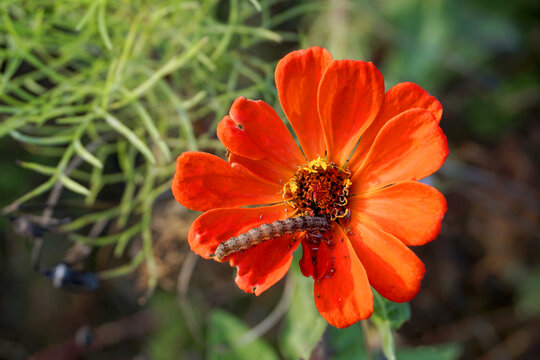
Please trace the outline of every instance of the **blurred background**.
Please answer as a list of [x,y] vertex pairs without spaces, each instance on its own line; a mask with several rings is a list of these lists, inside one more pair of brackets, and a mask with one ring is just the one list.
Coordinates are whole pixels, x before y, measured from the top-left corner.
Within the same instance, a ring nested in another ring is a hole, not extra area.
[[[95,359],[249,359],[254,358],[381,359],[379,333],[369,324],[355,325],[345,330],[327,329],[313,308],[311,282],[298,274],[298,270],[259,297],[245,294],[234,285],[234,269],[192,255],[185,240],[190,225],[197,215],[176,203],[168,190],[176,156],[187,150],[204,150],[224,157],[225,151],[215,136],[216,126],[237,96],[265,100],[281,112],[273,80],[274,64],[289,51],[315,45],[326,47],[335,57],[373,61],[385,76],[386,88],[407,80],[418,84],[442,101],[444,112],[441,124],[449,140],[450,154],[442,169],[428,180],[445,194],[449,205],[440,236],[432,243],[414,249],[428,268],[419,295],[410,303],[410,318],[396,333],[398,359],[540,359],[540,265],[538,169],[540,149],[540,2],[533,0],[428,0],[330,1],[250,0],[156,1],[134,0],[0,1],[0,208],[5,208],[0,223],[0,359]],[[74,262],[72,289],[56,289],[47,272],[63,261]],[[98,289],[94,289],[96,272],[101,278]]]

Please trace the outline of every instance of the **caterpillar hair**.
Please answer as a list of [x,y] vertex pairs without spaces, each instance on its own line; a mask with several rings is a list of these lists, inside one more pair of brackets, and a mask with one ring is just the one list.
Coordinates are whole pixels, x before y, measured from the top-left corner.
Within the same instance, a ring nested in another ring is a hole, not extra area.
[[258,227],[251,229],[245,233],[230,238],[219,245],[213,255],[215,259],[221,262],[223,259],[233,253],[239,252],[261,243],[267,240],[298,232],[305,231],[312,233],[321,233],[329,230],[331,226],[329,221],[325,217],[299,216],[298,217],[288,218],[284,220],[280,220],[270,223],[265,223]]

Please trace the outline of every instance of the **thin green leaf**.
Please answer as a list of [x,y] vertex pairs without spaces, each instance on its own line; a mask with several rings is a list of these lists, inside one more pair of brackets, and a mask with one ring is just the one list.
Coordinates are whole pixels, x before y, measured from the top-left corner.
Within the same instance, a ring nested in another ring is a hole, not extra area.
[[99,6],[97,18],[98,28],[98,30],[104,43],[104,44],[109,51],[112,50],[113,46],[112,44],[107,30],[105,17],[106,11],[106,7],[107,1],[105,0],[101,0]]
[[229,3],[229,15],[228,24],[224,28],[224,34],[220,42],[215,49],[211,56],[211,60],[216,60],[222,55],[229,45],[231,41],[234,34],[235,28],[238,22],[238,15],[239,11],[238,6],[238,0],[231,0]]
[[[19,118],[14,118],[12,117],[8,119],[3,123],[0,123],[0,137],[3,136],[10,131],[24,124],[24,120]],[[13,115],[21,112],[21,109],[16,107],[10,106],[0,105],[0,113]],[[21,123],[22,124],[18,126],[14,126],[13,122],[17,123]],[[9,127],[12,126],[12,128]]]
[[[92,205],[97,197],[103,186],[104,181],[103,168],[93,167],[92,170],[90,181],[89,180],[90,186],[90,193],[85,199],[85,203],[88,205]],[[98,159],[99,157],[102,164],[107,156],[103,154],[103,147],[98,150]]]
[[249,0],[250,2],[255,8],[258,12],[261,12],[262,10],[261,6],[258,0]]
[[118,243],[121,238],[125,238],[129,239],[137,235],[140,231],[142,227],[142,224],[138,223],[131,227],[121,232],[121,233],[104,236],[93,238],[74,233],[70,233],[69,237],[74,241],[80,242],[87,245],[98,246],[104,246],[116,243]]
[[59,231],[66,232],[70,232],[78,230],[90,224],[97,222],[97,221],[110,219],[118,215],[119,211],[118,207],[114,207],[116,208],[108,209],[103,211],[97,212],[82,216],[74,220],[67,224],[61,226]]
[[[233,28],[228,25],[219,24],[215,24],[205,30],[209,33],[225,33],[224,37],[228,34],[232,34],[231,36],[235,34],[245,35],[249,34],[255,37],[260,39],[267,40],[279,43],[284,40],[284,34],[288,34],[290,37],[290,33],[279,33],[268,29],[257,27],[242,25],[235,25]],[[216,59],[213,56],[212,59]]]
[[130,213],[136,186],[134,174],[135,151],[133,151],[133,148],[127,149],[126,142],[122,141],[118,141],[118,160],[124,176],[125,186],[123,194],[120,203],[120,214],[115,225],[120,228],[124,227],[128,220]]
[[165,76],[174,71],[175,71],[185,65],[190,60],[199,53],[204,44],[208,42],[208,37],[204,37],[188,49],[185,53],[178,57],[172,59],[151,75],[150,78],[136,88],[123,100],[118,103],[113,104],[112,108],[116,108],[121,107],[143,95],[147,91],[154,86],[155,83]]
[[131,262],[125,265],[116,268],[103,271],[99,273],[100,278],[105,279],[109,279],[126,275],[132,272],[141,265],[145,258],[144,251],[140,251],[131,261]]
[[59,179],[64,186],[69,189],[84,196],[90,195],[90,191],[85,187],[66,176],[62,174],[59,178]]
[[100,1],[93,1],[89,7],[85,14],[79,22],[75,27],[76,31],[80,31],[84,26],[90,19],[94,14],[97,8],[97,7],[100,3]]
[[17,163],[23,168],[31,170],[43,175],[49,175],[49,176],[54,174],[56,170],[56,168],[32,162],[26,162],[22,161]]
[[154,255],[152,243],[151,225],[152,209],[152,203],[153,199],[149,198],[144,202],[142,222],[143,226],[142,234],[143,250],[144,251],[148,274],[147,283],[146,297],[148,298],[154,292],[157,285],[158,274],[157,267]]
[[155,164],[156,162],[154,157],[150,149],[139,139],[135,133],[123,124],[115,117],[99,108],[95,107],[94,110],[97,114],[104,118],[107,123],[115,130],[122,134],[131,144],[139,150],[142,154],[150,163]]
[[132,238],[136,235],[141,231],[143,227],[143,223],[137,223],[137,224],[128,229],[129,230],[124,231],[120,234],[119,235],[117,239],[116,244],[114,251],[114,255],[118,258],[122,256],[129,241]]
[[106,80],[101,93],[101,108],[105,110],[108,106],[109,98],[109,94],[113,85],[113,84],[116,80],[116,78],[114,74],[117,68],[118,60],[116,58],[112,60],[108,70]]
[[130,26],[129,31],[125,39],[121,54],[118,60],[118,63],[116,68],[114,77],[116,82],[120,82],[122,78],[124,71],[135,42],[136,36],[140,23],[140,18],[136,17]]
[[139,115],[142,122],[148,132],[158,147],[165,157],[166,162],[170,161],[172,157],[171,153],[168,147],[162,138],[158,130],[155,126],[150,116],[144,107],[137,101],[133,103],[136,110]]
[[197,140],[195,137],[193,126],[185,109],[182,102],[174,92],[170,88],[165,82],[159,82],[160,89],[162,89],[171,102],[176,106],[176,110],[179,116],[180,121],[179,123],[182,137],[186,139],[188,144],[188,149],[193,151],[198,149]]
[[7,63],[0,82],[0,94],[4,93],[5,88],[9,82],[10,80],[17,70],[22,62],[22,59],[18,58],[11,58]]
[[56,145],[68,143],[72,141],[74,135],[59,135],[51,137],[36,137],[24,135],[17,131],[15,130],[10,132],[10,136],[16,140],[25,143],[35,145]]
[[2,210],[2,214],[5,215],[17,210],[19,205],[29,200],[42,194],[51,189],[54,184],[56,180],[53,176],[51,178],[31,191],[25,194],[17,199],[12,203],[6,207]]
[[75,152],[83,159],[95,167],[102,169],[103,165],[101,161],[92,154],[81,144],[80,140],[76,139],[74,143]]

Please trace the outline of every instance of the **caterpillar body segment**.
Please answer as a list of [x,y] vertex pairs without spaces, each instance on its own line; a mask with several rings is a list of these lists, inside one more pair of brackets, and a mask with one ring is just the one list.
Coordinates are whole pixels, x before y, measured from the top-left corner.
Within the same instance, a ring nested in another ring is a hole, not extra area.
[[289,235],[297,232],[306,231],[310,233],[321,233],[329,230],[331,225],[328,219],[324,217],[300,216],[292,218],[288,218],[284,220],[278,220],[274,222],[262,224],[261,226],[251,229],[245,233],[230,238],[219,245],[213,255],[216,260],[221,262],[226,257],[233,253],[240,252],[265,241],[285,235]]

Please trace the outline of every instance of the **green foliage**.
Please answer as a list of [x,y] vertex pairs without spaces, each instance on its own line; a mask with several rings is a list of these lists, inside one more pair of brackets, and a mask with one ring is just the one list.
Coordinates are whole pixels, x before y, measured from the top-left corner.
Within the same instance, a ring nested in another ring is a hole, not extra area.
[[231,359],[244,359],[249,360],[253,359],[264,360],[270,360],[279,359],[279,357],[274,351],[271,346],[262,339],[259,338],[245,344],[239,344],[238,340],[250,330],[241,320],[230,314],[223,311],[216,311],[211,314],[208,339],[208,359],[224,360]]
[[191,338],[180,310],[175,297],[168,294],[158,292],[150,301],[150,307],[162,322],[156,332],[152,333],[146,343],[148,353],[151,358],[166,360],[171,360],[181,358],[183,353],[188,352],[194,343]]
[[374,307],[374,311],[371,319],[377,319],[382,321],[387,322],[391,330],[397,330],[402,324],[410,319],[410,307],[409,303],[396,303],[386,299],[379,294],[372,288],[373,293]]
[[369,360],[368,348],[365,346],[364,337],[362,326],[358,323],[344,329],[338,329],[330,326],[327,333],[328,337],[328,345],[330,354],[332,359],[339,360],[355,359],[360,360]]
[[[69,214],[76,218],[61,229],[73,239],[95,247],[116,244],[114,254],[121,258],[131,238],[141,235],[143,243],[141,254],[133,256],[131,264],[104,273],[106,277],[124,274],[146,261],[149,271],[149,291],[156,283],[150,226],[153,203],[157,197],[168,191],[175,166],[174,158],[184,151],[203,148],[212,152],[221,151],[221,144],[214,139],[216,123],[226,114],[231,103],[237,96],[274,98],[272,62],[260,58],[252,48],[265,43],[294,39],[297,35],[271,30],[281,22],[269,21],[272,1],[263,3],[233,0],[223,6],[219,0],[191,1],[58,1],[1,2],[0,10],[0,139],[9,136],[34,155],[31,161],[22,161],[23,168],[38,174],[43,182],[4,209],[4,213],[15,211],[20,205],[39,197],[45,197],[58,182],[69,191],[73,203],[90,210]],[[85,235],[96,222],[107,224],[108,233],[95,238]],[[114,201],[108,208],[98,210],[96,206],[103,199]]]
[[445,117],[454,113],[460,115],[453,118],[454,124],[446,124],[445,133],[455,140],[476,137],[484,141],[497,141],[509,130],[520,129],[526,122],[534,121],[535,117],[528,114],[536,112],[540,74],[535,47],[528,45],[535,36],[536,26],[525,25],[527,16],[534,17],[538,8],[531,2],[510,3],[506,2],[453,0],[403,0],[398,1],[357,1],[329,2],[329,10],[323,12],[313,21],[307,36],[306,44],[317,44],[328,48],[336,58],[349,58],[373,61],[384,75],[387,88],[399,82],[410,81],[418,84],[440,99],[445,110]]
[[408,348],[398,349],[397,354],[397,358],[400,360],[430,360],[434,359],[441,360],[456,360],[460,358],[462,351],[460,346],[453,344],[444,344],[446,345],[428,346],[422,346],[414,348]]
[[280,350],[287,359],[309,359],[312,351],[316,344],[320,339],[327,326],[327,322],[320,315],[314,304],[313,285],[312,279],[302,276],[297,262],[295,260],[291,267],[289,276],[293,276],[296,280],[296,287],[284,322],[282,334],[279,339]]
[[[363,360],[378,359],[380,352],[378,349],[370,349],[366,346],[364,330],[360,324],[356,324],[345,329],[338,329],[331,327],[328,328],[327,336],[328,344],[328,350],[330,354],[330,358],[336,360],[345,360],[350,359]],[[447,360],[457,360],[460,356],[462,351],[460,346],[455,344],[443,344],[432,346],[422,346],[413,348],[405,347],[401,347],[396,350],[395,354],[388,354],[383,350],[385,358],[390,359],[395,358],[401,360],[430,360],[434,359]]]
[[523,266],[518,266],[514,265],[507,270],[506,276],[509,282],[513,284],[517,289],[518,294],[516,308],[520,314],[525,317],[534,317],[540,315],[540,267],[537,266],[530,268]]
[[385,356],[390,360],[396,360],[394,339],[392,331],[397,329],[406,321],[410,319],[410,307],[409,303],[395,303],[388,300],[381,296],[373,289],[374,310],[371,319],[378,329],[382,342],[382,349]]

